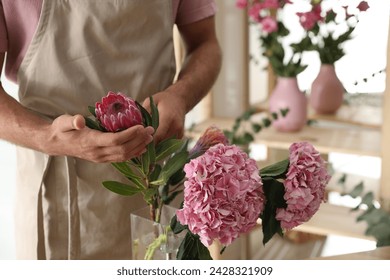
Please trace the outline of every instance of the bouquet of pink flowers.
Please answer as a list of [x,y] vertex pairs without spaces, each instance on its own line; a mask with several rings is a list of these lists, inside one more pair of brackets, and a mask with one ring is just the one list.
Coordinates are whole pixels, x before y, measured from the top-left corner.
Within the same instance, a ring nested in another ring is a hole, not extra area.
[[[129,179],[129,184],[109,181],[102,183],[107,189],[122,195],[131,195],[142,193],[146,202],[150,206],[151,218],[158,223],[163,204],[167,204],[184,189],[184,200],[183,205],[172,219],[170,227],[175,234],[185,231],[187,232],[178,250],[177,259],[211,259],[207,246],[217,240],[226,247],[242,234],[250,231],[260,220],[264,235],[263,244],[267,243],[275,233],[283,235],[284,230],[289,230],[307,221],[315,214],[324,198],[325,188],[330,178],[326,168],[326,163],[310,143],[304,142],[291,144],[290,155],[288,159],[263,168],[259,170],[257,163],[236,145],[230,145],[224,133],[216,127],[209,127],[196,143],[192,149],[188,149],[188,140],[169,139],[157,144],[153,143],[149,144],[145,153],[138,158],[134,158],[126,162],[113,164],[121,173]],[[151,115],[138,103],[122,94],[111,93],[90,110],[97,120],[87,118],[87,122],[90,127],[108,131],[115,131],[140,123],[158,128],[158,111],[151,98]]]

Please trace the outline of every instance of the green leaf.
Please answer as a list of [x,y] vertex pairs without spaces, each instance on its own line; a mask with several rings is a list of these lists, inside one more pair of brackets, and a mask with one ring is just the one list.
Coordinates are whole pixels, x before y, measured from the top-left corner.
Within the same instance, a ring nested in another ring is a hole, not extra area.
[[113,192],[124,196],[131,196],[136,194],[142,191],[142,190],[136,187],[119,182],[115,181],[105,181],[102,183],[104,187]]
[[172,158],[168,159],[167,163],[163,166],[162,170],[158,179],[149,183],[156,185],[162,185],[166,184],[171,176],[178,171],[178,170],[183,168],[187,161],[188,153],[187,151],[181,151],[173,156]]
[[177,151],[183,146],[184,142],[182,139],[169,138],[157,144],[156,149],[156,159],[154,160],[159,161],[165,159],[166,157],[171,155]]
[[199,237],[195,235],[188,231],[179,247],[177,255],[177,259],[180,260],[212,260],[209,251],[200,241]]
[[157,179],[159,176],[162,169],[161,165],[157,164],[155,164],[153,170],[150,174],[149,176],[149,180],[152,181],[157,180]]
[[289,164],[289,159],[286,159],[265,167],[260,170],[260,176],[265,178],[266,177],[271,177],[276,179],[284,177],[288,170]]
[[364,204],[368,206],[369,208],[372,204],[373,205],[374,196],[373,192],[368,192],[368,193],[364,195],[362,199],[361,204]]
[[99,122],[93,120],[87,117],[84,117],[85,121],[87,127],[93,129],[101,131],[106,131],[102,127]]
[[155,152],[154,142],[153,141],[147,145],[147,149],[146,152],[141,155],[142,168],[143,172],[146,176],[148,176],[150,172],[150,165],[155,162],[155,157],[156,159]]
[[96,117],[96,113],[95,108],[94,106],[88,106],[88,111],[95,117]]
[[261,131],[262,127],[260,124],[256,123],[252,123],[252,129],[254,133],[257,133]]
[[164,199],[163,200],[164,204],[170,204],[177,196],[178,195],[184,191],[182,190],[179,190],[172,192],[171,195],[168,196]]
[[359,184],[354,187],[354,188],[349,194],[352,198],[356,198],[360,196],[362,194],[364,186],[363,182],[360,182]]
[[152,126],[155,130],[156,133],[158,126],[159,128],[159,113],[157,107],[154,102],[153,98],[151,96],[149,99],[150,101],[151,113],[152,123],[151,121]]
[[141,177],[138,176],[131,168],[128,164],[127,162],[118,162],[116,163],[112,163],[113,167],[115,167],[120,173],[124,175],[133,183],[139,188],[142,189],[147,187]]
[[280,221],[276,220],[276,210],[279,208],[286,208],[287,206],[283,196],[285,192],[283,183],[271,178],[263,179],[263,185],[264,193],[266,198],[266,202],[264,210],[260,216],[262,220],[263,240],[264,245],[277,233],[281,236],[284,234],[280,225]]
[[189,228],[185,225],[183,225],[177,220],[177,216],[175,215],[171,218],[170,226],[174,234],[178,234],[185,230]]
[[145,127],[153,125],[152,124],[152,118],[148,111],[137,101],[135,101],[137,105],[140,110],[142,115],[143,121]]

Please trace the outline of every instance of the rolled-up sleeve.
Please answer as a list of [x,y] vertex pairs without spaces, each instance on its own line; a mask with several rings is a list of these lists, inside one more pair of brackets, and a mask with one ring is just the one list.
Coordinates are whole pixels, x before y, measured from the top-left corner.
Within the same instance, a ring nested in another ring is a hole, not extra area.
[[195,22],[206,18],[212,16],[216,13],[217,9],[216,4],[214,0],[181,0],[179,5],[176,19],[176,23],[178,26],[187,24]]
[[6,28],[4,13],[3,8],[2,2],[0,0],[0,52],[6,52],[8,48],[8,38]]

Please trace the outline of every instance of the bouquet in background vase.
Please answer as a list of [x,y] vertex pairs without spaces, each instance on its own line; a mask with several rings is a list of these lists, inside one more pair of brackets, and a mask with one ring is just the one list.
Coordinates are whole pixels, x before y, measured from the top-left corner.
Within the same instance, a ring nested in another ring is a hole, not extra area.
[[[302,53],[313,49],[313,45],[307,32],[302,29],[302,35],[300,41],[288,44],[290,32],[283,20],[288,16],[286,9],[287,5],[293,5],[293,2],[288,0],[237,0],[236,4],[238,8],[246,8],[251,22],[258,27],[260,46],[262,51],[262,55],[266,57],[272,70],[277,78],[275,87],[270,94],[269,105],[269,111],[273,113],[283,109],[288,109],[289,113],[285,118],[274,121],[273,126],[278,130],[284,132],[293,132],[301,130],[305,125],[307,121],[307,99],[305,95],[299,88],[296,76],[306,69],[307,65],[303,65],[301,61]],[[297,17],[294,13],[290,16]]]
[[[214,240],[226,247],[242,234],[248,232],[261,220],[264,235],[263,244],[267,243],[275,233],[283,235],[284,230],[288,230],[307,221],[315,214],[324,198],[325,188],[330,178],[326,168],[326,163],[310,143],[304,142],[291,144],[289,158],[259,170],[257,163],[236,145],[231,145],[223,132],[214,126],[210,126],[191,149],[188,145],[188,140],[171,138],[158,143],[150,143],[145,153],[128,161],[111,164],[129,180],[128,184],[111,181],[103,182],[104,187],[118,194],[129,196],[141,193],[149,207],[149,219],[155,223],[151,230],[152,237],[146,251],[146,258],[150,260],[159,249],[170,247],[169,238],[183,233],[183,239],[179,242],[174,241],[178,248],[168,248],[167,254],[171,255],[177,251],[176,259],[212,259],[208,247]],[[89,110],[96,119],[86,118],[88,126],[97,129],[114,132],[124,128],[128,125],[141,124],[158,128],[159,120],[157,108],[150,97],[151,114],[138,103],[122,94],[110,93]],[[166,207],[184,188],[184,199],[182,208],[176,211],[169,223],[161,228],[161,218]],[[133,241],[133,249],[140,244]]]
[[[348,5],[343,6],[339,3],[335,4],[333,0],[311,0],[311,10],[307,12],[297,13],[302,26],[308,33],[313,43],[314,50],[318,52],[321,63],[320,72],[312,84],[309,102],[317,113],[322,114],[335,114],[343,102],[345,90],[336,73],[334,64],[345,55],[344,47],[344,43],[352,39],[352,34],[358,22],[358,17],[360,12],[364,12],[370,7],[366,1],[362,1],[355,7]],[[328,4],[332,4],[332,8],[323,8]]]
[[258,26],[260,46],[261,46],[263,56],[266,56],[272,69],[276,76],[281,77],[295,77],[300,73],[306,69],[307,65],[303,65],[301,62],[301,56],[304,51],[311,50],[313,46],[310,39],[306,34],[298,42],[287,44],[285,43],[290,32],[283,21],[283,17],[285,17],[285,5],[293,5],[293,2],[286,0],[236,0],[236,6],[241,9],[247,9],[251,24]]

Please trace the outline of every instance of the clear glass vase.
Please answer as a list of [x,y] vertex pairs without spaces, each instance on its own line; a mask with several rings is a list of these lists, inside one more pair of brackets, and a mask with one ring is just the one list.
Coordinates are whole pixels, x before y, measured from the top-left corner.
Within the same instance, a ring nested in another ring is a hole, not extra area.
[[131,213],[130,217],[131,227],[132,258],[136,260],[146,259],[161,260],[165,260],[176,259],[176,254],[181,242],[185,235],[182,233],[178,235],[174,234],[169,227],[171,219],[175,214],[177,209],[169,206],[163,205],[161,217],[161,222],[157,223],[151,220],[150,215],[150,208],[146,207]]

